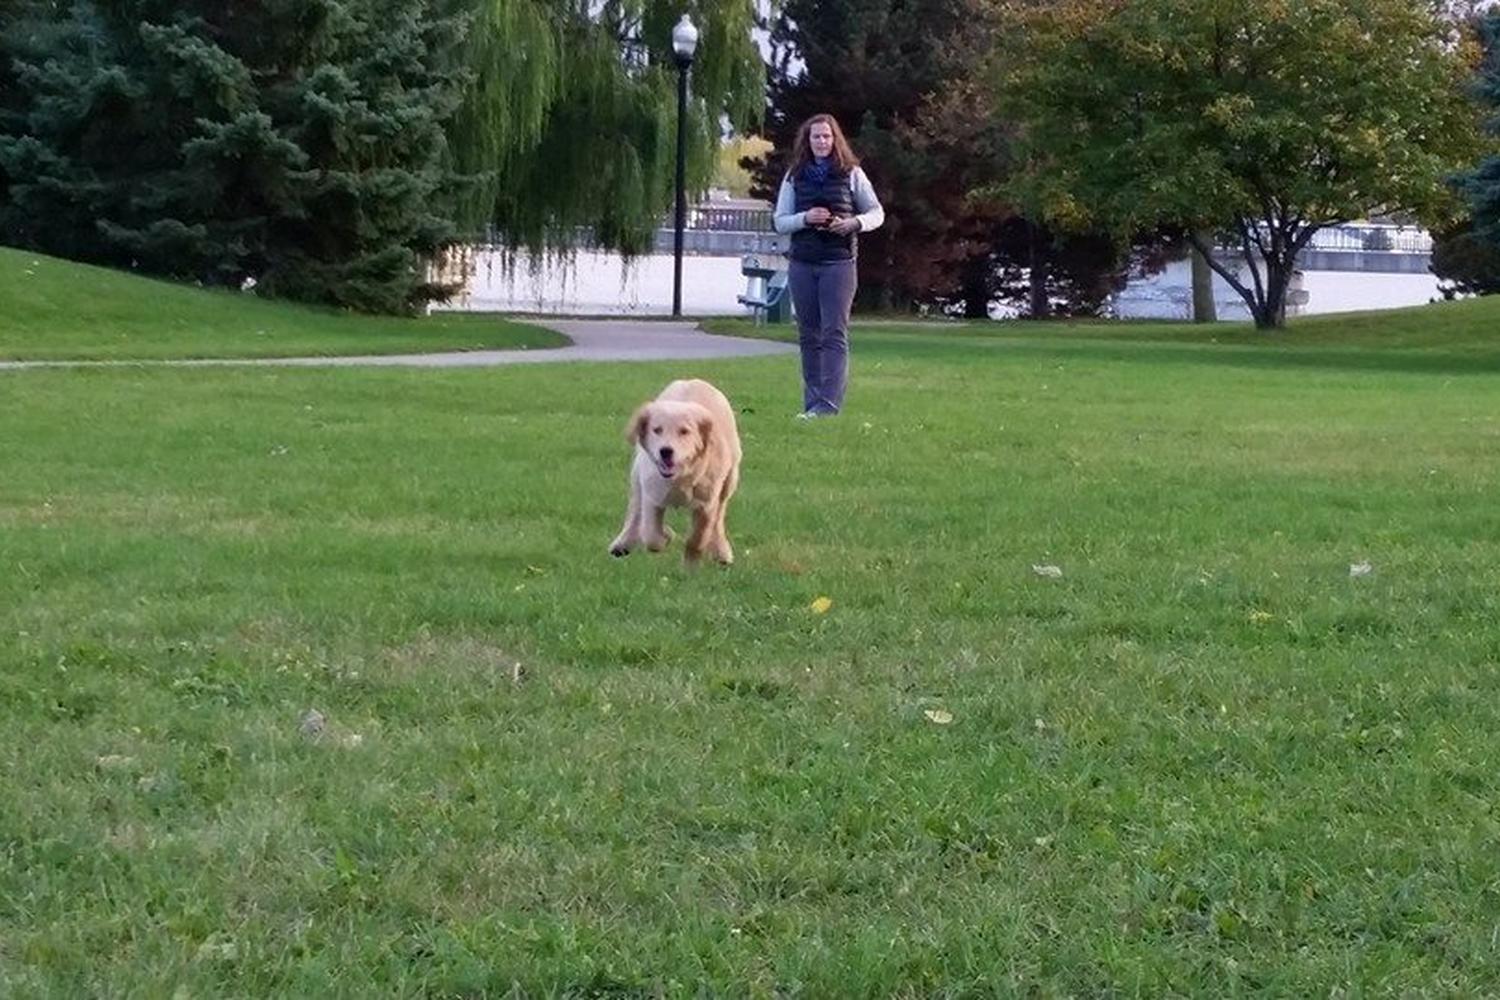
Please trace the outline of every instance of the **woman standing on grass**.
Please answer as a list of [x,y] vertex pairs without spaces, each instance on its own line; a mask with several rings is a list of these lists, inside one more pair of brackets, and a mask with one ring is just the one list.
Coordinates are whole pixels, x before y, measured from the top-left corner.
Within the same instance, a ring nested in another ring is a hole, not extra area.
[[848,376],[848,325],[857,282],[857,232],[877,229],[885,219],[882,206],[834,117],[822,112],[807,119],[798,130],[787,175],[782,182],[773,217],[776,232],[791,235],[789,287],[798,324],[804,392],[802,419],[838,414],[843,402]]

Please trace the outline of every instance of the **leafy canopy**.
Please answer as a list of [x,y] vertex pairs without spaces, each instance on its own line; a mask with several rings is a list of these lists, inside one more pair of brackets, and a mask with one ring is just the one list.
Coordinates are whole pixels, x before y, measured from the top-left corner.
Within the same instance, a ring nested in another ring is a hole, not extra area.
[[1024,144],[1034,168],[1017,185],[1017,192],[1059,221],[1098,219],[1123,228],[1172,223],[1190,229],[1233,226],[1237,220],[1282,217],[1316,227],[1377,213],[1406,212],[1433,219],[1449,216],[1456,205],[1443,180],[1477,148],[1476,113],[1465,92],[1473,51],[1430,3],[1413,0],[1063,0],[1043,5],[1008,4],[1019,44],[1010,46],[997,77],[1006,102],[1025,122]]

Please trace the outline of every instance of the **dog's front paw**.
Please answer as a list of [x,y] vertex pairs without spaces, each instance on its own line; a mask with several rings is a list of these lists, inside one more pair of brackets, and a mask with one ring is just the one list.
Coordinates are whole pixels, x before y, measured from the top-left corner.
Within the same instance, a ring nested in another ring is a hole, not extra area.
[[609,555],[618,558],[624,557],[630,554],[631,550],[631,546],[621,541],[617,540],[612,542],[608,550]]

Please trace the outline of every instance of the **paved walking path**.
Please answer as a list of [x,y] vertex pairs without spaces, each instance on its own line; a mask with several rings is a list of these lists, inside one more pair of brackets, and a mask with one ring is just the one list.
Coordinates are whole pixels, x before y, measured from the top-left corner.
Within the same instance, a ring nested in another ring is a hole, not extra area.
[[156,365],[191,367],[218,366],[294,366],[317,367],[363,366],[432,367],[468,367],[573,361],[627,361],[697,359],[784,354],[794,352],[795,345],[756,339],[713,335],[702,332],[694,323],[629,320],[526,320],[562,333],[573,341],[569,347],[520,350],[482,350],[396,355],[223,359],[76,361],[0,361],[0,369],[75,367],[110,367]]

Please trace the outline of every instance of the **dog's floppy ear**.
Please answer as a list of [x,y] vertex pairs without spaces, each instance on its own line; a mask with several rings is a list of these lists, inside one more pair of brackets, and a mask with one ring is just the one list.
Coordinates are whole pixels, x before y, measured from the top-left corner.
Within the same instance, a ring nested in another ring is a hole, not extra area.
[[711,439],[714,425],[714,418],[705,410],[702,415],[698,418],[697,425],[702,443],[706,447]]
[[633,444],[640,444],[646,433],[647,425],[650,419],[651,402],[647,402],[638,407],[625,426],[624,433],[626,440]]

